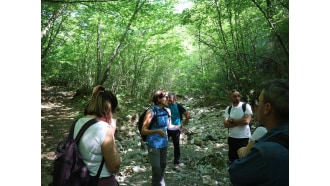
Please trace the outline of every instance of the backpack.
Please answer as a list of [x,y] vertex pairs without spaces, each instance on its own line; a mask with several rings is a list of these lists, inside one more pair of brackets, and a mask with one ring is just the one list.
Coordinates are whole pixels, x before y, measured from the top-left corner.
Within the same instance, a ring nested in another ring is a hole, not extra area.
[[[144,111],[139,117],[139,119],[137,123],[137,127],[139,131],[140,137],[141,135],[142,141],[144,141],[145,142],[147,138],[147,135],[142,135],[141,132],[142,127],[144,119],[144,118],[146,114],[149,109],[152,109],[153,113],[153,116],[151,122],[149,126],[149,130],[151,128],[152,124],[158,121],[157,119],[159,116],[163,116],[164,115],[159,115],[158,117],[158,113],[155,107],[150,107]],[[170,114],[168,112],[167,109],[165,109],[168,115]]]
[[83,160],[78,148],[79,142],[83,134],[89,127],[97,122],[96,118],[94,118],[85,123],[79,132],[76,138],[73,139],[74,128],[77,120],[75,120],[71,127],[67,140],[58,143],[56,157],[53,163],[53,174],[52,172],[53,179],[49,186],[86,186],[97,185],[98,180],[104,163],[104,158],[103,158],[100,166],[96,176],[90,176],[89,171]]

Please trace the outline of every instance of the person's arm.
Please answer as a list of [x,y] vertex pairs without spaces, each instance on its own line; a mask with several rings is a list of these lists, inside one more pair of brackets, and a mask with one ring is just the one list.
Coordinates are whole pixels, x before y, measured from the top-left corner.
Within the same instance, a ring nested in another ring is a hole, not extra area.
[[161,135],[162,137],[166,137],[166,136],[165,132],[161,129],[153,130],[149,130],[149,127],[151,123],[153,115],[152,110],[148,110],[146,114],[142,125],[141,132],[142,135],[146,135],[157,134]]
[[242,118],[236,119],[231,119],[231,121],[230,121],[232,125],[236,126],[234,127],[238,126],[247,125],[251,122],[252,115],[253,113],[250,105],[248,104],[246,104],[246,109]]
[[245,156],[249,153],[251,148],[255,145],[255,141],[259,139],[264,135],[267,133],[267,129],[264,127],[260,126],[256,128],[251,137],[249,140],[248,145],[246,147],[242,147],[237,151],[239,158],[241,158]]
[[233,119],[231,118],[229,122],[230,122],[231,126],[235,127],[237,126],[244,125],[248,125],[250,123],[252,116],[251,118],[251,114],[245,114],[242,118],[238,119]]
[[183,126],[189,125],[188,124],[188,123],[191,118],[190,114],[186,111],[185,111],[183,115],[185,116],[185,120],[183,122]]
[[237,153],[239,157],[240,158],[244,157],[249,153],[251,148],[254,146],[255,143],[256,142],[250,139],[247,146],[246,147],[242,147],[238,149]]
[[114,126],[112,126],[110,125],[107,131],[105,139],[102,145],[101,146],[103,156],[105,160],[105,164],[109,172],[114,173],[118,172],[120,167],[121,161],[119,153],[117,148],[115,139],[114,134],[115,134],[116,126],[114,123],[115,122],[113,119],[111,124]]
[[236,126],[232,125],[230,115],[229,116],[228,111],[229,107],[227,107],[225,111],[224,120],[224,127],[227,128],[232,128]]
[[185,119],[186,120],[182,121],[182,126],[184,126],[188,125],[189,121],[191,118],[190,114],[188,112],[181,104],[177,103],[178,108],[180,115],[181,118],[181,115],[184,115]]
[[229,118],[225,118],[224,121],[224,127],[227,128],[231,128],[236,127],[232,124],[231,120],[233,119]]
[[171,119],[169,119],[169,123],[168,128],[172,128],[170,129],[174,128],[179,129],[182,127],[178,125],[173,125],[171,121]]
[[255,141],[259,139],[267,133],[267,129],[265,127],[261,126],[260,126],[256,128],[251,137],[251,139]]

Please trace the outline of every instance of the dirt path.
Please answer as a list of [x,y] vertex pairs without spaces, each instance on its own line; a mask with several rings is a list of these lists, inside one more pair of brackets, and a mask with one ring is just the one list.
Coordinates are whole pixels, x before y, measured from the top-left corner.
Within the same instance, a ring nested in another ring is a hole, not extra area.
[[79,110],[75,109],[70,100],[74,94],[74,92],[57,87],[49,87],[45,88],[42,88],[41,113],[41,176],[41,180],[42,186],[47,185],[51,180],[50,176],[52,169],[52,161],[55,157],[55,152],[56,144],[65,137],[68,133],[69,125],[73,122],[74,118],[79,112]]
[[[173,146],[171,142],[168,149],[168,158],[165,178],[167,186],[218,185],[230,185],[226,168],[226,148],[224,139],[220,139],[202,142],[204,143],[198,147],[188,135],[182,135],[181,148],[181,156],[182,168],[180,172],[177,172],[172,169],[173,165]],[[41,156],[42,168],[42,186],[46,186],[51,180],[52,162],[55,157],[55,152],[56,144],[62,139],[67,136],[69,127],[74,119],[79,113],[80,108],[77,109],[71,100],[75,92],[56,87],[42,88],[41,123],[41,145],[42,152]],[[122,161],[120,170],[116,177],[121,186],[125,185],[130,186],[139,186],[150,185],[151,177],[151,169],[148,161],[146,149],[141,149],[139,137],[136,133],[135,125],[127,119],[124,116],[117,128],[118,135],[117,140],[117,144],[120,150]],[[213,120],[219,120],[219,118],[212,118],[211,115],[205,123],[212,123]],[[200,125],[201,121],[191,121],[192,127]],[[206,127],[201,130],[201,132],[206,132],[206,130],[214,130],[211,125],[210,128]]]

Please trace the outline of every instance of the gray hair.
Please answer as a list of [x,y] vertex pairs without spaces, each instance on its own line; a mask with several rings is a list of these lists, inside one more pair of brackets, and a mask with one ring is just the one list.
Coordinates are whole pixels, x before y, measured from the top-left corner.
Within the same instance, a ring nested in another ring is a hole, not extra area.
[[176,98],[176,94],[174,93],[169,93],[168,96],[171,97],[172,97]]

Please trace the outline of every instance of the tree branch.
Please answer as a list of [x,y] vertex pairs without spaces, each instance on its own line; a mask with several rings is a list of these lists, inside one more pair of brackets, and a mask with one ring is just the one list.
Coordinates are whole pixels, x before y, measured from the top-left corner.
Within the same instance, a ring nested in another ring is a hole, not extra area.
[[277,33],[273,23],[270,20],[266,13],[258,3],[254,0],[252,0],[252,1],[262,13],[266,19],[266,20],[270,27],[273,31],[275,35],[278,39],[286,55],[289,56],[289,53],[280,35]]
[[99,83],[101,85],[103,85],[107,79],[109,75],[110,69],[111,66],[114,61],[115,58],[118,54],[119,49],[124,41],[126,37],[127,33],[130,29],[131,24],[132,24],[136,17],[138,12],[141,8],[145,2],[145,0],[142,0],[141,4],[140,5],[140,0],[136,2],[136,4],[135,9],[128,23],[124,33],[123,34],[119,40],[119,41],[116,47],[115,48],[113,53],[111,57],[103,75],[103,77]]
[[120,1],[118,0],[41,0],[41,2],[57,3],[87,3],[85,2],[92,3],[107,2]]

